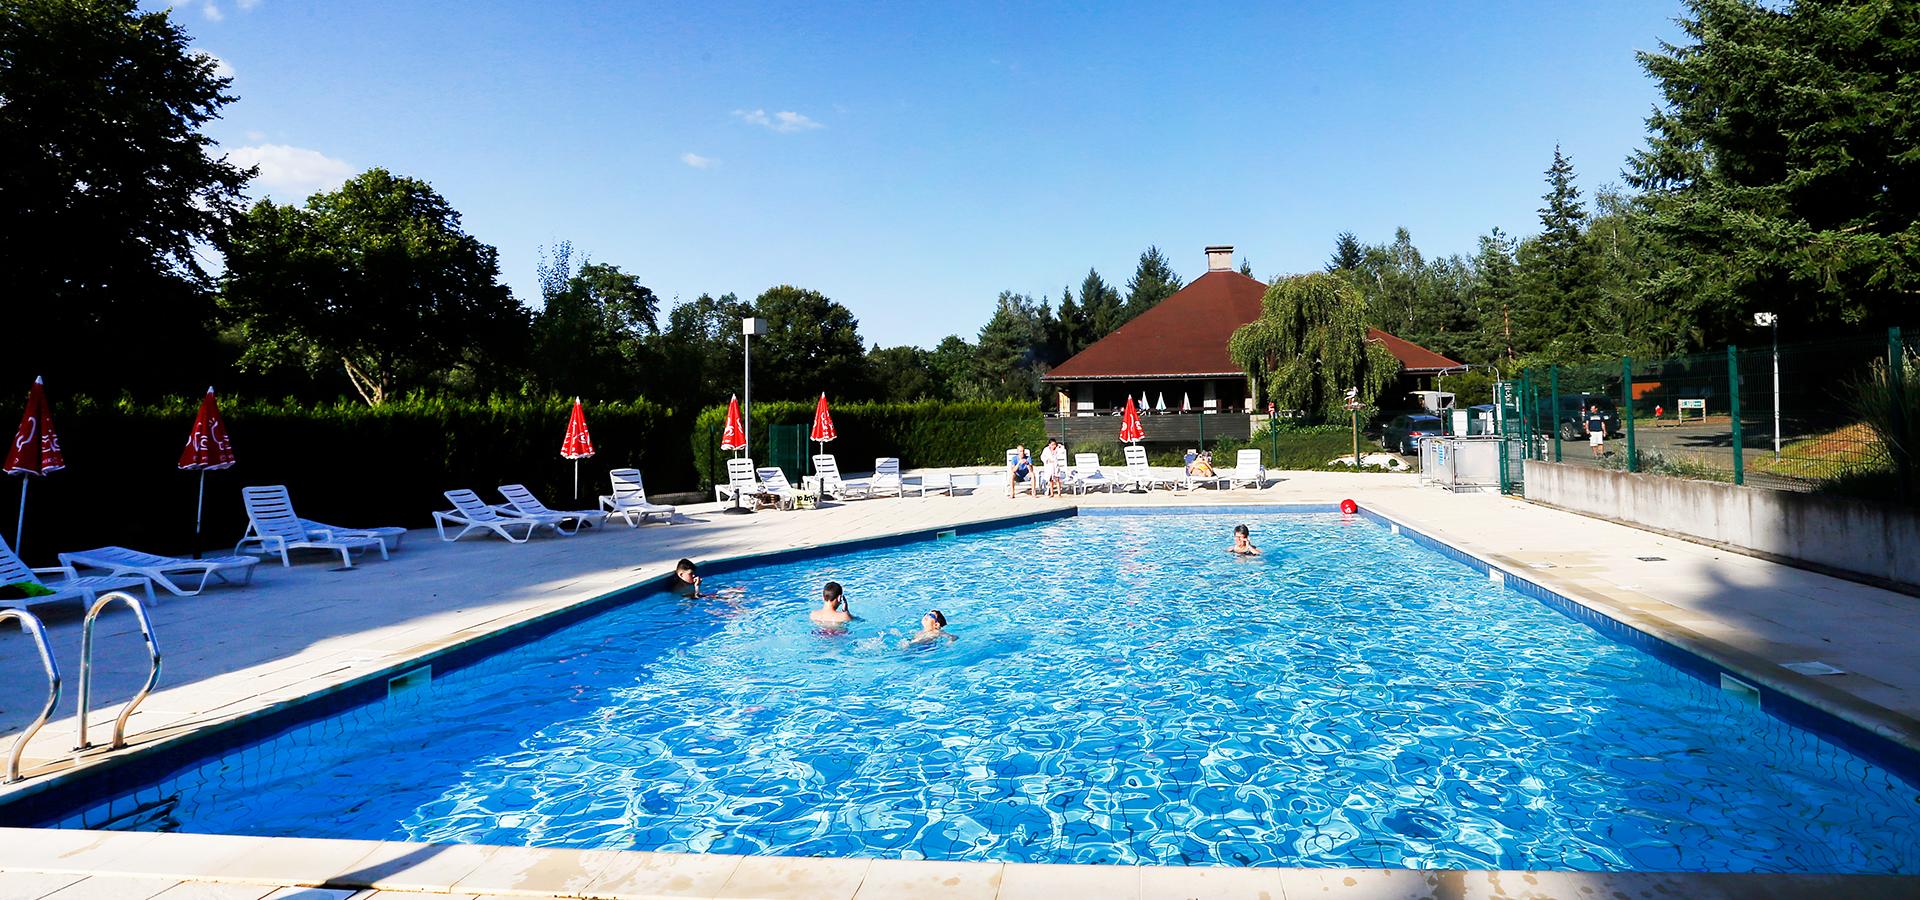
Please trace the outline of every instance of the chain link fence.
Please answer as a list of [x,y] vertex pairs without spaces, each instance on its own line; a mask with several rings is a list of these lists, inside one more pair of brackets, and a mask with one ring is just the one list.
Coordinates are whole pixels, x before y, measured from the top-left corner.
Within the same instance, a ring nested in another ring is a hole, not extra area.
[[[1839,490],[1884,498],[1913,498],[1915,442],[1912,389],[1920,375],[1920,330],[1895,328],[1883,333],[1752,347],[1729,346],[1717,351],[1656,359],[1621,358],[1598,363],[1525,369],[1509,390],[1512,414],[1505,417],[1501,433],[1527,458],[1790,490]],[[1517,472],[1504,486],[1513,493],[1523,490]]]

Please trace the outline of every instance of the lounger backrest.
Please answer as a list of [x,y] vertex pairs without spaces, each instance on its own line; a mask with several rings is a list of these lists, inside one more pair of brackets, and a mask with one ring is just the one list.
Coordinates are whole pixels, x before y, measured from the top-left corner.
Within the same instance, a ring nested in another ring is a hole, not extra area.
[[837,482],[842,480],[837,465],[837,460],[835,456],[830,454],[813,455],[812,460],[816,474],[824,480],[831,482]]
[[502,518],[496,510],[484,503],[474,491],[465,489],[445,491],[445,496],[460,515],[470,521],[494,521]]
[[898,458],[881,457],[875,459],[874,479],[876,483],[897,483],[900,478],[900,462]]
[[42,584],[41,580],[31,570],[11,549],[4,541],[0,539],[0,584],[15,584],[23,582]]
[[754,486],[759,483],[756,474],[754,463],[751,458],[740,457],[727,460],[728,482],[732,485]]
[[523,485],[519,484],[499,485],[499,491],[511,506],[523,513],[538,515],[552,512]]
[[1243,449],[1238,451],[1236,459],[1236,467],[1243,472],[1251,473],[1262,468],[1261,453],[1256,447],[1255,449]]
[[755,470],[761,483],[775,492],[787,492],[792,490],[791,484],[786,477],[783,470],[777,467],[768,467]]
[[1148,465],[1147,453],[1143,446],[1135,444],[1124,447],[1124,453],[1126,464],[1129,469],[1145,469]]
[[1075,455],[1075,468],[1088,472],[1098,472],[1100,465],[1097,453],[1081,453]]
[[244,506],[256,532],[262,537],[273,537],[292,542],[307,541],[307,532],[293,510],[287,488],[282,485],[244,487],[242,493]]
[[1017,448],[1013,449],[1009,449],[1006,453],[1007,467],[1011,469],[1017,466],[1019,460],[1020,452]]
[[609,474],[611,480],[612,494],[616,501],[645,500],[645,494],[640,471],[632,468],[612,469]]

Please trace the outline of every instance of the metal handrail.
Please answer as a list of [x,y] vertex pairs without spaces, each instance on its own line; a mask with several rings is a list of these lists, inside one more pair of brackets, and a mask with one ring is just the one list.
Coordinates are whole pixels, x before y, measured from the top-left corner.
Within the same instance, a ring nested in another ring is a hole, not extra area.
[[21,780],[20,763],[27,745],[37,732],[51,717],[58,703],[61,681],[57,665],[43,625],[37,617],[22,609],[0,609],[0,621],[15,617],[20,621],[22,629],[34,639],[48,679],[49,693],[45,706],[37,718],[16,740],[9,757],[4,783],[10,784]]
[[150,671],[145,684],[121,711],[116,720],[109,749],[125,747],[125,726],[134,709],[148,696],[157,683],[160,674],[161,656],[148,614],[139,600],[127,592],[115,591],[100,596],[89,609],[83,622],[78,709],[78,737],[76,751],[84,751],[92,746],[87,737],[88,723],[91,702],[93,634],[95,619],[115,599],[125,601],[133,610],[150,653]]

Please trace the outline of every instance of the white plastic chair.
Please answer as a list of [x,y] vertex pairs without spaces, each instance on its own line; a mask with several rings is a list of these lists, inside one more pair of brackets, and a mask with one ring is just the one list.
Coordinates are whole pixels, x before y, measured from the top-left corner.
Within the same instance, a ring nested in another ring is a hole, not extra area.
[[290,567],[290,551],[302,549],[312,549],[339,553],[344,568],[352,568],[351,551],[377,549],[383,559],[389,558],[385,540],[376,536],[354,537],[343,535],[314,536],[295,514],[287,488],[283,485],[245,487],[242,491],[243,504],[249,519],[248,530],[234,548],[234,553],[239,554],[249,545],[258,545],[262,553],[280,556],[284,567]]
[[400,543],[407,532],[407,528],[395,526],[383,526],[368,528],[350,528],[328,524],[309,519],[302,518],[298,520],[306,530],[311,538],[323,540],[344,537],[348,538],[369,537],[380,539],[391,550],[398,549]]
[[[523,485],[519,484],[500,485],[498,489],[507,502],[504,506],[495,506],[503,513],[542,522],[543,527],[552,527],[559,534],[572,534],[585,527],[592,527],[604,524],[608,514],[598,510],[554,510],[548,507]],[[566,528],[567,523],[572,523],[572,529]]]
[[761,485],[763,494],[774,497],[782,508],[789,509],[794,508],[796,499],[799,493],[788,480],[783,470],[778,467],[764,467],[756,470],[756,474]]
[[1148,464],[1148,457],[1145,448],[1137,444],[1129,444],[1123,450],[1125,465],[1124,474],[1116,478],[1116,483],[1149,490],[1161,483],[1168,483],[1165,479],[1157,478],[1152,472]]
[[1091,489],[1105,488],[1111,493],[1117,484],[1116,479],[1109,477],[1102,470],[1096,453],[1081,453],[1075,455],[1075,464],[1072,471],[1072,483],[1076,491],[1083,494]]
[[[437,511],[433,513],[436,530],[443,541],[454,542],[473,530],[482,529],[492,532],[512,543],[525,543],[540,523],[534,520],[507,516],[485,502],[472,490],[461,489],[443,492],[455,509],[449,511]],[[462,526],[461,531],[449,539],[445,527],[449,524]],[[525,529],[517,539],[511,532],[517,526]]]
[[[243,572],[245,577],[241,583],[249,583],[259,559],[252,556],[231,556],[194,559],[147,553],[117,546],[108,546],[90,550],[58,554],[60,562],[69,567],[106,569],[111,576],[139,576],[147,579],[177,596],[193,596],[204,590],[212,579],[217,578],[226,583],[233,583],[232,573]],[[199,581],[190,589],[174,581],[174,576],[190,576],[199,575]]]
[[870,482],[870,493],[875,496],[890,491],[897,497],[904,497],[904,488],[912,486],[924,497],[924,489],[916,482],[908,482],[901,476],[899,459],[883,457],[875,459],[875,470]]
[[664,521],[670,522],[676,511],[674,506],[650,503],[647,499],[640,471],[632,468],[610,470],[612,494],[599,496],[599,506],[607,513],[606,518],[617,516],[623,517],[629,525],[635,527],[644,522],[649,515],[660,515]]
[[853,480],[845,479],[838,468],[836,456],[829,454],[822,454],[811,457],[816,475],[814,476],[820,480],[821,494],[839,499],[846,499],[869,494],[871,485],[868,480],[861,479]]
[[[58,601],[78,597],[85,606],[91,606],[98,594],[116,590],[144,589],[149,605],[155,602],[151,581],[145,577],[129,576],[80,576],[72,566],[44,567],[29,567],[0,539],[0,584],[31,584],[50,590],[51,594],[34,597],[14,598],[0,598],[0,609],[13,608],[25,609],[28,605]],[[50,583],[39,576],[61,574],[62,580]]]
[[1261,452],[1256,448],[1238,450],[1236,457],[1236,464],[1230,478],[1230,484],[1245,483],[1257,489],[1263,488],[1266,475],[1261,457]]
[[727,483],[715,485],[716,502],[727,502],[737,495],[743,498],[763,496],[767,493],[757,476],[753,460],[747,457],[738,457],[727,460]]

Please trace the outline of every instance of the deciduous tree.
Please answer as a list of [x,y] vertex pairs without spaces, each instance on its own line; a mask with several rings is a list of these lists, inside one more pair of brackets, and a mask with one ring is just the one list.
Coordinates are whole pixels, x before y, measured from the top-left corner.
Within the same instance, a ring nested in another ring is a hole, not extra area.
[[1299,409],[1327,420],[1344,418],[1345,390],[1356,387],[1362,401],[1369,403],[1396,378],[1400,363],[1382,344],[1368,339],[1366,299],[1349,279],[1335,273],[1315,273],[1276,280],[1263,295],[1261,317],[1236,330],[1229,341],[1229,354],[1254,382],[1262,395],[1286,409]]

